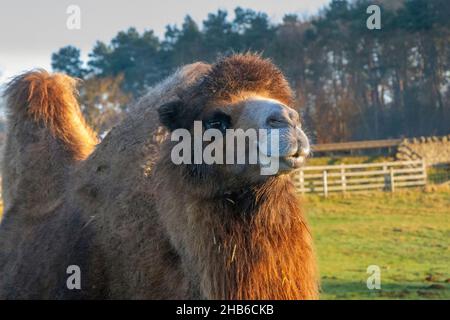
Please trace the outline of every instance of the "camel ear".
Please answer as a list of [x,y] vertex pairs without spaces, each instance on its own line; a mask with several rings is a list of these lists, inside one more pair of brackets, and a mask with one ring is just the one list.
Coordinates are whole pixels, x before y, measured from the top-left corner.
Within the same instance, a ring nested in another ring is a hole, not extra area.
[[181,100],[177,100],[161,105],[158,109],[159,118],[161,123],[171,131],[175,130],[181,126],[179,115],[183,107],[183,103]]

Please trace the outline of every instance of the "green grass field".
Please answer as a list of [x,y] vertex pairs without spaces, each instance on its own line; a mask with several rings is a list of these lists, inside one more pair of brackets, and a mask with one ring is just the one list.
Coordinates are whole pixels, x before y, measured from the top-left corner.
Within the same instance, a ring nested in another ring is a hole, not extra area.
[[[450,299],[450,191],[438,191],[428,193],[418,191],[403,191],[393,194],[381,192],[362,195],[336,195],[325,199],[317,195],[308,195],[303,197],[304,205],[310,221],[319,262],[322,290],[321,299]],[[368,275],[366,271],[369,265],[378,265],[381,270],[381,290],[367,290],[366,282]]]
[[[322,288],[321,299],[450,299],[450,253],[449,249],[450,229],[450,194],[449,190],[430,193],[416,190],[393,194],[387,193],[377,193],[342,196],[338,195],[325,199],[319,196],[311,195],[303,197],[304,205],[311,224],[319,262]],[[368,265],[378,265],[381,270],[381,290],[368,290],[366,283],[368,277],[367,270]]]

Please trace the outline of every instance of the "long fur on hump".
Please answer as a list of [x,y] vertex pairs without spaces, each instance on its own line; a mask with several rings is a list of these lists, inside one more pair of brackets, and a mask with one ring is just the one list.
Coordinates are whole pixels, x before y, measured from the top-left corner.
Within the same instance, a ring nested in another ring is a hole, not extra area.
[[22,74],[13,79],[8,85],[5,94],[10,115],[10,119],[18,121],[22,121],[31,120],[44,126],[72,152],[75,159],[80,160],[85,159],[92,151],[98,141],[93,131],[86,123],[81,113],[76,97],[76,88],[77,81],[70,77],[60,73],[50,74],[44,70],[37,70]]

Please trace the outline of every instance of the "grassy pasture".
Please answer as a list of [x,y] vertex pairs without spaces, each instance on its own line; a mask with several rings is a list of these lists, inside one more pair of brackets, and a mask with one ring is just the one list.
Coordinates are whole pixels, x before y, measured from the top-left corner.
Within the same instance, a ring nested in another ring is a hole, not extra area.
[[[322,288],[321,299],[450,299],[450,190],[435,190],[430,194],[417,189],[416,191],[403,191],[393,194],[380,192],[367,194],[335,195],[325,199],[318,195],[309,194],[303,197],[304,206],[310,220],[319,262]],[[373,263],[381,268],[381,290],[368,290],[366,284],[367,277],[366,268]],[[0,202],[0,218],[2,209]]]
[[[427,193],[420,190],[412,190],[393,194],[387,193],[353,194],[348,196],[336,195],[326,199],[316,195],[303,196],[304,205],[311,224],[321,272],[322,299],[450,299],[450,191],[444,190]],[[378,265],[381,270],[381,290],[368,290],[365,282],[369,276],[366,272],[368,265]]]

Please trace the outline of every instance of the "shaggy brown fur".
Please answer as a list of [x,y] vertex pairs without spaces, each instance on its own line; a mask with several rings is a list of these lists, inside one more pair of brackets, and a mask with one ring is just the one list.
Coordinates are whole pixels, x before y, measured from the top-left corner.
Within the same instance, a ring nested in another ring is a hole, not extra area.
[[[77,91],[75,90],[76,80],[63,74],[57,74],[51,75],[43,70],[27,73],[17,77],[10,83],[8,89],[5,93],[9,100],[7,104],[18,106],[18,107],[12,115],[23,118],[15,121],[31,120],[36,123],[41,123],[57,138],[61,140],[76,160],[83,160],[91,153],[98,141],[93,131],[87,125],[81,114],[75,95]],[[19,105],[25,102],[27,106],[21,106]]]
[[[6,210],[0,229],[0,298],[88,298],[179,299],[183,298],[232,299],[313,299],[317,297],[317,278],[310,234],[290,180],[284,174],[255,183],[229,176],[225,168],[208,169],[174,165],[169,159],[171,144],[156,121],[159,107],[175,102],[177,113],[161,111],[162,121],[166,115],[177,124],[191,129],[193,120],[200,118],[217,103],[234,104],[250,93],[277,99],[287,104],[292,103],[292,94],[282,74],[268,61],[252,55],[237,55],[221,60],[212,66],[201,63],[187,66],[153,89],[133,108],[123,123],[112,130],[88,157],[96,141],[82,119],[73,96],[72,80],[51,76],[41,72],[24,75],[12,82],[7,92],[10,120],[6,157],[4,163]],[[82,269],[82,290],[67,290],[66,285],[66,267],[77,264]],[[39,159],[28,164],[32,157]]]
[[45,71],[35,71],[16,77],[10,84],[5,92],[10,108],[8,116],[8,133],[3,164],[3,195],[5,211],[14,205],[29,211],[34,211],[33,215],[38,215],[38,212],[48,211],[48,207],[53,207],[60,197],[63,185],[67,172],[74,163],[87,157],[92,151],[97,143],[97,139],[90,128],[86,125],[79,109],[75,96],[75,87],[76,81],[71,78],[61,74],[50,75]]
[[238,95],[243,92],[253,92],[263,96],[269,97],[280,101],[287,105],[292,105],[293,101],[293,95],[288,83],[278,68],[266,60],[261,59],[257,59],[252,55],[237,55],[230,59],[223,59],[214,65],[211,71],[200,85],[201,90],[196,89],[195,91],[200,93],[200,95],[219,100],[232,100],[233,96]]

